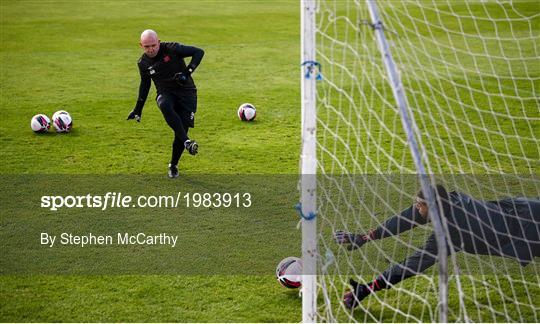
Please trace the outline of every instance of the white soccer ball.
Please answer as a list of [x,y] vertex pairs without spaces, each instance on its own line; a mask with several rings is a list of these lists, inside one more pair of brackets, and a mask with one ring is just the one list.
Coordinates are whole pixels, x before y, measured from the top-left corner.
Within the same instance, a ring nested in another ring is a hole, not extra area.
[[61,110],[56,112],[53,115],[52,121],[53,125],[57,132],[61,133],[70,131],[73,123],[70,114],[65,111]]
[[47,132],[50,127],[51,122],[49,118],[46,115],[42,114],[38,114],[34,116],[33,116],[31,120],[31,125],[30,125],[32,130],[37,133],[43,133]]
[[252,121],[255,119],[256,115],[256,110],[255,106],[249,103],[243,103],[238,109],[238,116],[240,120],[245,121]]
[[301,288],[302,270],[302,259],[295,257],[287,257],[281,261],[278,265],[276,269],[276,277],[281,285],[287,288]]
[[52,116],[52,120],[54,120],[58,115],[63,114],[70,115],[67,111],[63,110],[59,110],[55,112]]

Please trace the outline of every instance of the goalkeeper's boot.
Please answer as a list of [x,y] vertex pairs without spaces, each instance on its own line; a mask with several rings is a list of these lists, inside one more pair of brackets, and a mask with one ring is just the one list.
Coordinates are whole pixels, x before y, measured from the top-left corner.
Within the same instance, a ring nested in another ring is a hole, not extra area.
[[171,178],[177,178],[179,176],[179,172],[177,166],[178,165],[175,165],[169,164],[168,173],[168,177]]
[[192,155],[196,155],[198,152],[198,145],[196,141],[192,140],[186,140],[184,143],[184,145],[187,151]]

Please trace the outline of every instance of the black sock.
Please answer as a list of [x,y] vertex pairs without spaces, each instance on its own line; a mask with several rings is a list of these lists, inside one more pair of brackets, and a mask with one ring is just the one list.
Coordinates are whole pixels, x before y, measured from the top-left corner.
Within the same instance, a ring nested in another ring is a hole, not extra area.
[[182,154],[185,149],[184,144],[181,139],[175,138],[172,145],[172,153],[171,162],[169,162],[173,165],[178,165],[179,159],[180,159]]

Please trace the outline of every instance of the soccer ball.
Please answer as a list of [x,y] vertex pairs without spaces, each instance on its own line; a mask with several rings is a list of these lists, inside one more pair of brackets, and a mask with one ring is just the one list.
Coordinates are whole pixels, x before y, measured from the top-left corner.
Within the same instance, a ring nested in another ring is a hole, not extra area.
[[249,103],[243,103],[238,109],[238,116],[240,120],[245,121],[252,121],[255,119],[256,115],[256,111],[255,106]]
[[63,110],[58,110],[60,111],[56,111],[52,116],[53,121],[57,116],[61,114],[70,115],[67,111]]
[[37,133],[46,133],[50,127],[51,122],[49,118],[46,115],[42,114],[38,114],[34,116],[33,116],[31,120],[31,124],[30,125],[32,130]]
[[279,283],[283,286],[287,288],[301,288],[302,270],[302,259],[295,257],[287,257],[281,261],[278,265],[276,269],[276,277]]
[[61,133],[64,132],[68,132],[71,130],[72,126],[72,119],[68,112],[61,110],[54,113],[52,119],[54,128],[55,128],[57,132]]

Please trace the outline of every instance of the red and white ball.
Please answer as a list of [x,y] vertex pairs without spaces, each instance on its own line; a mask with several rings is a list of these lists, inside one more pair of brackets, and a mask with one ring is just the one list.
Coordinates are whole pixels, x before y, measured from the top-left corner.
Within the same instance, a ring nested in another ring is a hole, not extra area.
[[63,110],[61,110],[54,113],[52,118],[52,122],[54,127],[58,133],[61,133],[68,132],[71,130],[73,123],[72,119],[69,113]]
[[278,265],[276,269],[276,277],[281,285],[287,288],[300,288],[302,279],[302,259],[295,257],[287,257],[281,261]]
[[30,125],[32,130],[37,133],[45,133],[49,130],[51,122],[49,118],[45,115],[43,114],[38,114],[34,116],[33,116],[31,120],[31,124]]
[[256,110],[255,106],[249,103],[243,103],[238,109],[238,116],[240,120],[245,121],[252,121],[255,119],[256,115]]

